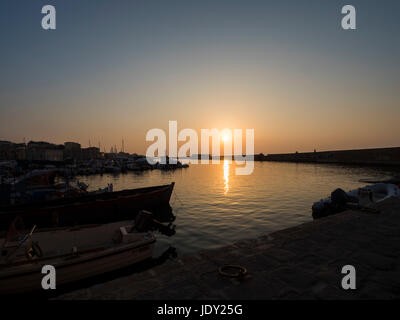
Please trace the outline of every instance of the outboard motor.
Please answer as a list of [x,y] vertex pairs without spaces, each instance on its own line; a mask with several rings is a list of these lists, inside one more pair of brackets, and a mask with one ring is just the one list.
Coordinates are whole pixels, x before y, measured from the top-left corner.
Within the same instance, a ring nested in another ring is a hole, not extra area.
[[170,223],[168,225],[164,225],[164,224],[154,219],[152,213],[144,210],[141,210],[136,217],[135,222],[135,227],[137,231],[141,232],[145,232],[153,230],[157,230],[158,231],[162,234],[167,236],[171,236],[175,234],[176,233],[174,224]]
[[342,212],[346,210],[346,204],[351,200],[344,190],[338,188],[331,193],[330,201],[326,201],[322,200],[313,204],[312,209],[312,215],[314,219],[316,219]]
[[338,188],[331,193],[331,198],[332,204],[333,204],[338,208],[345,207],[346,204],[349,200],[349,198],[345,191],[340,188]]
[[149,231],[152,227],[153,223],[153,220],[152,213],[149,212],[144,210],[141,210],[136,217],[135,222],[135,227],[137,231],[141,232],[145,232]]

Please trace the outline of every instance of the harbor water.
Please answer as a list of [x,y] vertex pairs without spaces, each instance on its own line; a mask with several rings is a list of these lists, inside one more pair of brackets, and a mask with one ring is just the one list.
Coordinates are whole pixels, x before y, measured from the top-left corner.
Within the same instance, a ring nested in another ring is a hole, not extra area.
[[233,243],[239,240],[256,237],[312,220],[311,211],[312,203],[329,195],[335,189],[340,187],[346,191],[365,185],[360,179],[383,179],[391,176],[390,169],[379,169],[363,167],[346,167],[335,165],[268,162],[255,162],[254,172],[247,176],[235,175],[235,165],[222,160],[220,164],[204,165],[192,165],[188,168],[171,171],[155,170],[114,175],[110,174],[76,177],[81,181],[89,184],[89,190],[104,188],[108,183],[112,183],[115,191],[163,184],[176,183],[170,202],[175,216],[176,235],[169,238],[158,234],[157,252],[170,245],[176,248],[179,256],[183,256]]

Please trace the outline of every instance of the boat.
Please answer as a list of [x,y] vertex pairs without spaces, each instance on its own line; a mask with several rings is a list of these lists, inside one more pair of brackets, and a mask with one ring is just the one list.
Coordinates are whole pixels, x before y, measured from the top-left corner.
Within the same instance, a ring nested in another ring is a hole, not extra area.
[[18,188],[21,185],[45,185],[54,184],[54,180],[58,171],[54,169],[35,169],[24,174],[16,178],[9,178],[3,183],[12,185]]
[[[17,205],[24,204],[47,201],[62,198],[76,197],[88,193],[87,188],[89,186],[82,182],[77,181],[77,186],[73,186],[67,181],[66,183],[48,184],[38,185],[40,184],[27,184],[16,186],[3,184],[0,189],[1,197],[0,205]],[[109,192],[109,187],[96,191],[92,193]]]
[[22,218],[27,227],[31,227],[36,224],[38,228],[55,227],[63,227],[79,225],[102,223],[108,223],[125,220],[133,219],[140,210],[148,210],[154,212],[161,211],[165,208],[169,208],[169,202],[174,186],[174,182],[170,183],[172,184],[135,189],[130,189],[113,192],[106,192],[98,194],[94,193],[83,194],[75,197],[58,199],[27,204],[0,206],[0,231],[8,230],[9,226],[18,215]]
[[13,239],[7,238],[0,240],[2,244],[2,254],[0,258],[0,295],[21,294],[42,290],[42,280],[46,273],[42,275],[42,268],[46,265],[54,266],[56,273],[56,287],[111,272],[151,258],[154,244],[156,240],[152,232],[141,232],[136,229],[134,221],[124,221],[109,224],[82,226],[83,227],[44,230],[27,234],[22,237]]
[[110,173],[116,174],[121,173],[121,167],[115,164],[108,164],[110,165],[105,165],[104,168],[105,172]]
[[312,215],[314,219],[323,217],[342,212],[350,208],[357,208],[370,207],[373,203],[378,203],[392,197],[400,197],[400,188],[396,184],[388,183],[377,183],[345,192],[341,189],[337,189],[332,192],[331,196],[316,202],[312,206]]

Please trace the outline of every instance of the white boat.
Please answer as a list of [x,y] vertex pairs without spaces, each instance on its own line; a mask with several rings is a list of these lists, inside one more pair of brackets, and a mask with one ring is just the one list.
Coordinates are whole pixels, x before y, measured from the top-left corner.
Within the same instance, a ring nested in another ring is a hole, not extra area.
[[45,275],[41,273],[43,265],[51,265],[55,267],[56,273],[56,286],[71,283],[126,267],[152,257],[152,252],[155,241],[155,237],[150,233],[141,233],[136,231],[132,221],[127,221],[108,224],[82,226],[78,228],[53,229],[33,232],[21,246],[21,241],[11,241],[7,239],[0,239],[0,245],[2,242],[2,254],[0,258],[0,294],[9,294],[24,293],[43,290],[41,285],[42,279]]
[[[400,197],[400,189],[397,185],[389,183],[375,183],[377,184],[369,185],[364,187],[351,190],[345,193],[348,205],[354,207],[354,206],[361,207],[368,207],[375,203],[378,203],[392,197]],[[333,201],[331,196],[316,202],[312,205],[313,217],[316,218],[322,217],[343,211],[344,206],[338,205]]]

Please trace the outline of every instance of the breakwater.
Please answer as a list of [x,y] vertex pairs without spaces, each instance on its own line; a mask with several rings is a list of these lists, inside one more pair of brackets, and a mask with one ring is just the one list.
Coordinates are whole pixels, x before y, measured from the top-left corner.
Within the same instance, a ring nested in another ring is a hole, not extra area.
[[299,153],[299,152],[284,154],[279,154],[257,155],[254,160],[263,161],[297,162],[312,163],[327,163],[340,164],[361,165],[394,166],[400,166],[400,147],[394,147],[392,148],[360,149],[361,150],[346,150],[314,152],[305,152]]

